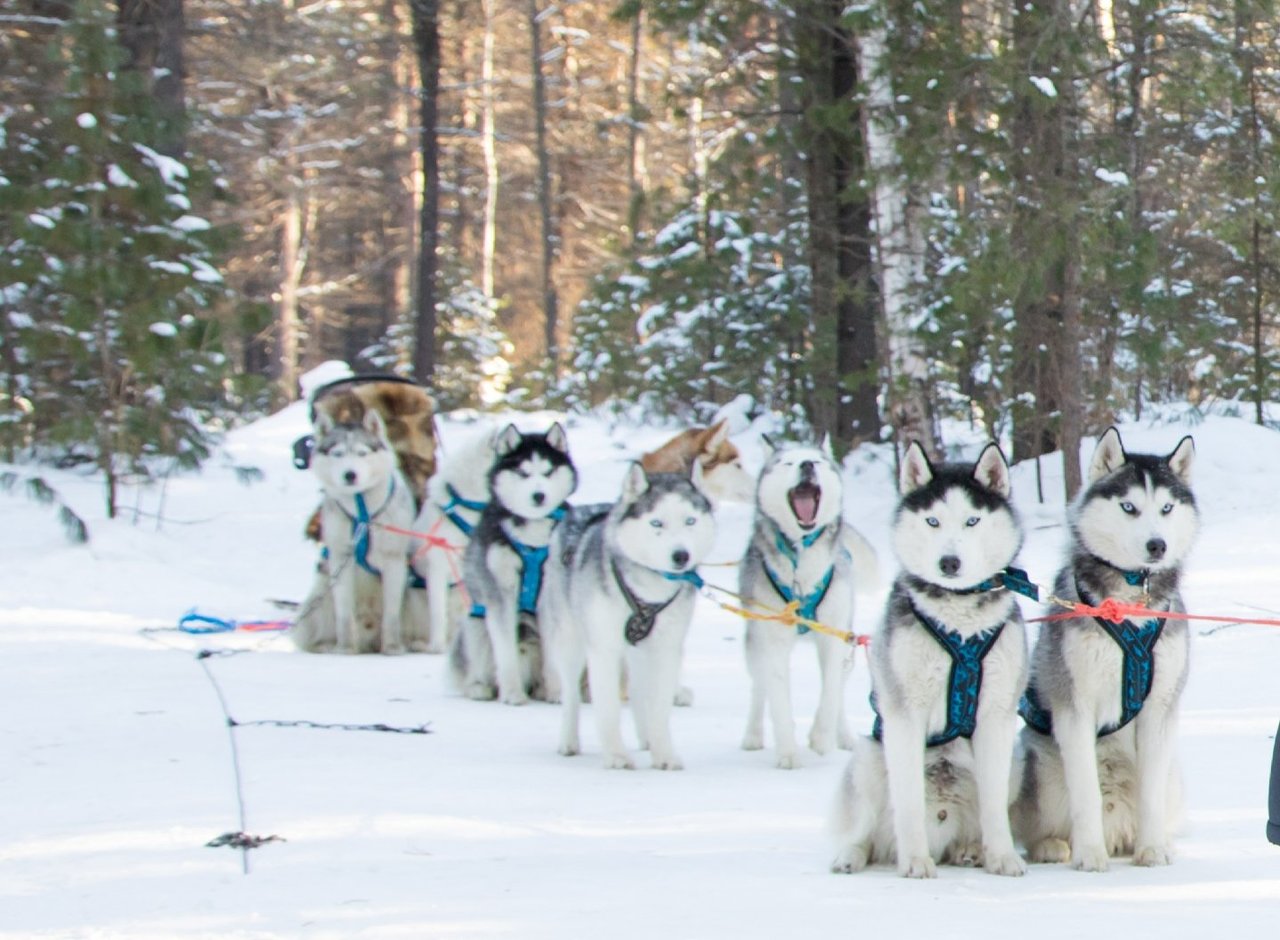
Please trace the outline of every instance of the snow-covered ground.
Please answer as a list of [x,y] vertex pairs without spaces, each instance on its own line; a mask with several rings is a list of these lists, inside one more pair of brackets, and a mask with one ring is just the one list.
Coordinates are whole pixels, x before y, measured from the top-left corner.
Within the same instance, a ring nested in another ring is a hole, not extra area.
[[[316,556],[300,533],[318,495],[313,477],[290,466],[289,444],[306,430],[305,408],[298,404],[228,436],[223,457],[161,489],[127,490],[120,519],[107,521],[96,477],[17,466],[44,477],[89,524],[89,544],[69,545],[52,509],[13,493],[0,499],[0,937],[184,938],[359,937],[681,938],[839,936],[1057,937],[1147,935],[1180,938],[1273,936],[1280,902],[1280,850],[1264,839],[1267,776],[1280,703],[1280,627],[1198,624],[1181,734],[1190,818],[1173,867],[1141,870],[1121,859],[1103,876],[1038,865],[1022,880],[945,867],[935,882],[908,882],[884,867],[853,876],[830,875],[823,823],[845,755],[810,756],[801,770],[777,771],[769,753],[739,750],[748,694],[739,620],[701,600],[688,646],[685,672],[697,702],[674,715],[674,736],[688,768],[681,773],[603,771],[590,716],[583,722],[585,756],[566,760],[555,753],[558,708],[538,703],[520,709],[463,700],[445,691],[441,657],[316,656],[296,653],[285,635],[239,633],[198,637],[143,627],[172,627],[188,609],[240,621],[281,616],[267,599],[303,597]],[[1184,432],[1196,435],[1198,491],[1205,526],[1185,583],[1193,613],[1280,617],[1279,435],[1227,417],[1188,425],[1123,426],[1128,449],[1171,450]],[[872,630],[894,566],[885,537],[894,493],[886,457],[872,454],[847,463],[848,513],[881,554],[879,589],[860,598],[858,630]],[[570,441],[583,475],[579,502],[611,498],[628,460],[670,432],[570,417]],[[1034,467],[1016,468],[1016,491],[1030,535],[1022,560],[1037,581],[1051,581],[1062,539],[1059,470],[1043,461],[1048,506],[1036,505]],[[229,734],[211,676],[236,720],[283,719],[431,727],[429,735],[253,726],[236,729],[247,832],[282,838],[246,853],[204,844],[240,826]],[[748,507],[725,505],[716,560],[733,561],[747,536]],[[816,701],[812,654],[802,647],[794,666],[803,732]],[[856,660],[846,698],[855,727],[869,728],[867,665]],[[708,567],[709,579],[732,588],[733,567]],[[745,428],[737,440],[758,465],[759,447]],[[257,467],[264,478],[246,483],[236,467]],[[202,648],[235,654],[196,659]],[[517,416],[532,427],[551,416]],[[468,431],[451,422],[446,439]]]

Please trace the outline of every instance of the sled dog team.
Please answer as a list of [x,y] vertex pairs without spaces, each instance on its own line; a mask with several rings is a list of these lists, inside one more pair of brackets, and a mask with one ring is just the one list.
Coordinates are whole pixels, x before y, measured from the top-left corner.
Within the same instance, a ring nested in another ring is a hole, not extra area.
[[[1022,613],[1013,595],[1035,589],[1014,565],[1024,537],[1011,497],[1010,470],[998,446],[989,444],[974,464],[934,463],[917,443],[902,456],[891,540],[899,568],[870,651],[874,729],[869,737],[851,733],[843,711],[846,643],[836,634],[852,626],[855,586],[875,557],[865,540],[842,518],[842,480],[829,446],[774,445],[756,482],[747,475],[723,425],[688,431],[628,468],[616,503],[571,506],[578,479],[562,426],[531,434],[511,426],[462,445],[431,477],[418,513],[375,408],[358,425],[317,419],[314,465],[325,496],[320,519],[328,555],[295,637],[303,649],[448,652],[450,678],[462,695],[520,705],[532,697],[562,703],[560,754],[579,754],[579,707],[589,694],[606,768],[635,767],[621,731],[622,704],[629,704],[640,746],[659,770],[682,767],[669,727],[671,708],[692,698],[681,685],[682,649],[715,533],[711,498],[754,498],[755,518],[739,572],[739,602],[749,611],[795,610],[799,625],[748,618],[745,647],[752,692],[743,748],[762,749],[767,710],[779,768],[799,765],[789,685],[791,649],[808,634],[817,646],[821,696],[808,741],[812,751],[853,750],[830,817],[837,846],[832,871],[855,872],[873,863],[892,863],[907,877],[935,877],[937,863],[981,866],[995,874],[1022,875],[1028,859],[1102,872],[1113,855],[1129,854],[1137,865],[1168,865],[1182,800],[1175,752],[1179,699],[1188,673],[1189,633],[1177,616],[1117,622],[1066,612],[1043,624],[1029,654]],[[1114,427],[1099,438],[1082,492],[1069,509],[1069,548],[1052,595],[1094,607],[1108,598],[1157,612],[1183,613],[1179,577],[1199,524],[1190,478],[1195,446],[1188,436],[1167,456],[1127,453]],[[424,552],[414,531],[465,550]]]

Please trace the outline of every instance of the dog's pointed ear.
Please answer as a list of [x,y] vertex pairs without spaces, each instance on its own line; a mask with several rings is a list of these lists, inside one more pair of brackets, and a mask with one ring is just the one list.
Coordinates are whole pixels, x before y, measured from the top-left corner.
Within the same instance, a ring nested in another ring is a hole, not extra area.
[[973,475],[979,484],[1007,499],[1011,496],[1011,476],[1008,464],[998,444],[993,441],[985,447],[974,467]]
[[643,495],[649,488],[649,481],[642,464],[637,461],[631,464],[623,481],[621,499],[625,502],[631,502]]
[[833,445],[830,433],[828,432],[824,434],[820,444],[820,449],[829,457],[834,460],[834,452]]
[[1189,485],[1196,451],[1193,439],[1188,435],[1183,438],[1167,459],[1168,464],[1177,477],[1185,484]]
[[503,457],[514,451],[521,443],[523,436],[514,424],[508,424],[493,440],[493,447],[495,454],[499,457]]
[[708,428],[701,443],[701,449],[705,451],[714,451],[724,444],[729,438],[729,429],[727,419],[722,419]]
[[1089,483],[1093,482],[1120,468],[1126,461],[1126,456],[1118,430],[1114,427],[1110,427],[1099,439],[1090,463],[1089,474]]
[[546,440],[549,446],[562,453],[567,454],[569,447],[566,433],[562,425],[556,421],[548,431],[546,435]]
[[900,494],[905,495],[918,489],[933,479],[934,473],[932,465],[923,448],[918,441],[912,441],[903,456],[900,471],[899,484]]
[[366,407],[364,415],[362,419],[362,426],[368,433],[381,440],[387,440],[388,434],[385,423],[378,409],[370,406]]

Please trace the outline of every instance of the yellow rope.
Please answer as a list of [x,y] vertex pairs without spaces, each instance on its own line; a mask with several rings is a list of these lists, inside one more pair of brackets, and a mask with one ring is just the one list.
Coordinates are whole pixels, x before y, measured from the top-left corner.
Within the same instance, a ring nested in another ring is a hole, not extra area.
[[750,609],[729,604],[712,597],[707,598],[724,610],[744,618],[764,622],[775,622],[792,628],[804,626],[816,632],[837,638],[846,643],[864,646],[869,645],[870,637],[852,632],[838,629],[814,620],[802,617],[798,615],[799,602],[792,600],[783,609],[762,607],[746,601],[739,595],[720,587],[708,583],[707,587],[718,591],[736,599],[743,604],[751,603],[756,609]]

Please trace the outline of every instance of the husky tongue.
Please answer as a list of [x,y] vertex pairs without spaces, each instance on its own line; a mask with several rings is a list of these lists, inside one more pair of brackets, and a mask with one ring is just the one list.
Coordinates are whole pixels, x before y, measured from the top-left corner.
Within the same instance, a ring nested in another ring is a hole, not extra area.
[[810,482],[801,482],[789,491],[789,502],[796,519],[803,528],[811,528],[815,523],[821,497],[821,488],[815,484]]

